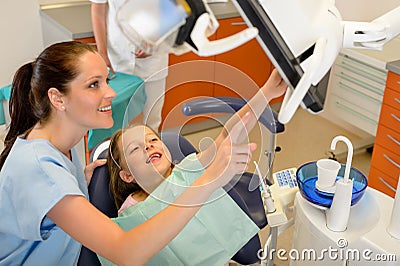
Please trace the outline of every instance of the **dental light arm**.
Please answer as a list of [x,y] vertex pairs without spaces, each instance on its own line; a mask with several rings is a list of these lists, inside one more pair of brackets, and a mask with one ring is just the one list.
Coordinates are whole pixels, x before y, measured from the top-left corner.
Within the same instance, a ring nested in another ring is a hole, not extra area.
[[314,114],[323,110],[330,69],[342,48],[377,49],[382,49],[383,45],[395,37],[400,33],[400,6],[371,22],[363,22],[343,21],[340,14],[335,5],[334,0],[231,0],[249,27],[238,33],[219,40],[212,41],[208,39],[220,25],[205,0],[127,0],[118,12],[117,17],[121,28],[128,38],[139,48],[149,54],[162,52],[181,54],[191,51],[200,56],[210,56],[226,52],[239,46],[255,37],[283,78],[290,88],[285,95],[278,117],[279,122],[284,124],[289,122],[300,105]]
[[[372,49],[377,50],[382,50],[385,44],[400,34],[400,6],[387,13],[369,23],[362,22],[344,21],[340,22],[343,28],[343,35],[342,48]],[[326,54],[330,53],[336,57],[339,51],[336,46],[329,46],[329,42],[336,43],[336,40],[328,38],[321,36],[316,39],[314,51],[312,55],[309,59],[308,65],[304,67],[304,73],[299,82],[294,90],[289,92],[286,96],[278,119],[283,123],[287,123],[291,118],[304,97],[309,87],[315,85],[321,80],[333,63],[332,57],[327,58]],[[335,36],[339,41],[341,36]],[[334,9],[328,8],[329,12]],[[331,28],[333,33],[335,28]]]
[[[184,34],[184,40],[177,39],[174,46],[171,51],[176,54],[179,54],[183,52],[191,51],[200,56],[210,56],[223,53],[231,50],[243,44],[256,37],[259,31],[255,27],[251,27],[235,34],[222,39],[211,41],[207,38],[217,31],[219,24],[212,11],[206,1],[200,0],[188,0],[187,2],[192,11],[191,16],[186,20],[186,24],[181,28],[179,33],[186,32],[186,37]],[[191,26],[194,20],[193,28]]]
[[187,47],[192,51],[200,56],[210,56],[223,53],[231,50],[239,46],[256,37],[259,31],[255,28],[248,28],[240,32],[222,39],[211,41],[206,37],[206,31],[207,27],[210,20],[210,13],[204,13],[198,18],[192,31],[190,35],[191,41],[192,39],[192,44],[186,42],[185,45]]
[[211,41],[208,39],[218,28],[219,24],[213,13],[205,0],[127,0],[118,11],[117,15],[117,19],[122,30],[128,38],[140,49],[149,54],[162,53],[173,53],[179,55],[191,51],[200,56],[210,56],[226,52],[239,46],[256,37],[258,33],[257,29],[253,27],[248,28],[240,32],[222,39]]
[[327,79],[330,70],[337,56],[342,48],[377,49],[382,49],[383,45],[392,39],[400,33],[400,6],[369,23],[361,22],[343,21],[334,0],[232,0],[239,12],[249,26],[256,26],[260,32],[257,40],[290,88],[285,95],[279,114],[278,120],[284,124],[289,122],[300,105],[314,114],[322,111],[326,95]]
[[344,21],[343,24],[344,32],[343,47],[346,48],[372,49],[381,50],[385,44],[397,36],[400,32],[400,6],[396,8],[369,23],[362,22],[358,22]]

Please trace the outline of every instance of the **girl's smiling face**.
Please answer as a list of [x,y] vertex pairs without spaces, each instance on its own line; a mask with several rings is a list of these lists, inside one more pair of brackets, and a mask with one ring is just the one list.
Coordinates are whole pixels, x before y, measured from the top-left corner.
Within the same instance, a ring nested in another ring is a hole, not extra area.
[[169,176],[172,170],[171,163],[171,156],[169,150],[154,131],[149,127],[142,125],[138,125],[124,130],[121,138],[122,144],[122,150],[124,153],[121,160],[128,166],[129,170],[141,187],[146,190],[147,184],[153,181],[158,185],[164,178]]

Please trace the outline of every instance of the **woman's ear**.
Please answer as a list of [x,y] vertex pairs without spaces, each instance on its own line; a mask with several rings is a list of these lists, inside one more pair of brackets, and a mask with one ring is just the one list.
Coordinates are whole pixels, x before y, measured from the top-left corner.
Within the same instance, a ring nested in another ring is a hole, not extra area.
[[124,170],[120,170],[119,175],[122,180],[127,183],[131,183],[135,181],[135,178],[128,172]]
[[48,90],[48,96],[51,103],[57,110],[60,110],[64,111],[65,109],[64,101],[63,98],[63,94],[57,89],[53,87]]

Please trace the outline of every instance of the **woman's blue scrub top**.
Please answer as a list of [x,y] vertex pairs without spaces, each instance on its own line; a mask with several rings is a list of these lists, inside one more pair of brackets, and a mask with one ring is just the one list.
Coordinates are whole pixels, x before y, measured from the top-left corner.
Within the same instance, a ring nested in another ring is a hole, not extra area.
[[0,265],[76,265],[79,256],[81,245],[73,239],[46,217],[47,212],[66,195],[79,195],[88,198],[87,184],[76,151],[72,150],[72,162],[49,142],[43,139],[29,140],[17,138],[5,163],[0,173]]

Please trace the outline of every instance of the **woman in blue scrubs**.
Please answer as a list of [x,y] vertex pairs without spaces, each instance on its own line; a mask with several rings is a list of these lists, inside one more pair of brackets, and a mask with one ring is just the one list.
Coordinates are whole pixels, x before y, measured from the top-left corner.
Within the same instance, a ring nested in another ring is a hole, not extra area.
[[[101,56],[92,47],[76,42],[66,42],[55,44],[47,48],[32,62],[26,64],[19,69],[14,77],[10,105],[11,124],[5,142],[5,148],[0,157],[0,265],[76,265],[82,244],[102,256],[117,264],[144,264],[174,238],[206,201],[215,190],[226,184],[241,167],[231,167],[232,161],[226,160],[211,162],[211,166],[169,206],[146,222],[126,232],[98,210],[88,200],[87,185],[96,164],[90,165],[84,171],[79,163],[77,154],[73,147],[79,142],[89,129],[111,127],[113,123],[111,106],[112,100],[116,95],[107,83],[108,69]],[[226,136],[236,138],[244,132],[249,119],[243,118]]]

